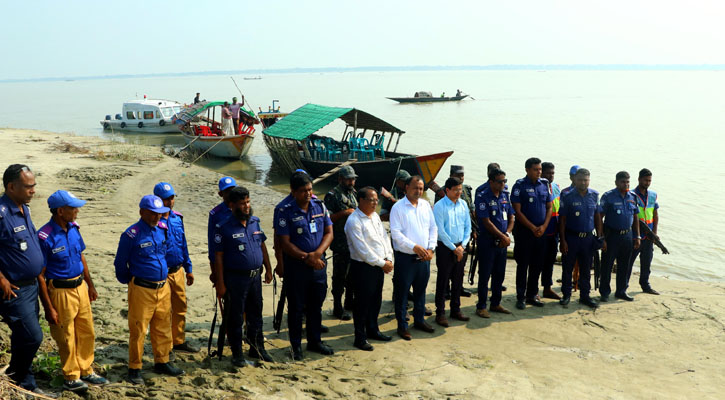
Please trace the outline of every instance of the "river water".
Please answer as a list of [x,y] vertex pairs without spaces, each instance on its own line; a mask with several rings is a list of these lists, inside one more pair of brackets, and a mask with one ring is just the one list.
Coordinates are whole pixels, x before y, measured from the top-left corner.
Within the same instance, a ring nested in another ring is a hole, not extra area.
[[[355,107],[377,116],[405,131],[398,150],[410,153],[425,154],[449,150],[455,151],[437,178],[442,183],[452,163],[466,167],[466,182],[475,187],[484,180],[487,162],[498,161],[511,181],[524,176],[524,159],[534,156],[557,165],[556,181],[567,186],[569,165],[578,164],[592,171],[591,187],[603,192],[614,187],[614,176],[618,170],[628,170],[635,186],[637,172],[645,166],[654,172],[652,188],[660,194],[660,236],[672,254],[663,256],[656,248],[652,273],[686,280],[725,281],[725,213],[719,202],[725,198],[725,156],[722,136],[725,130],[725,76],[724,72],[692,71],[447,71],[439,72],[382,72],[267,74],[260,80],[243,80],[241,76],[234,77],[252,109],[266,108],[279,99],[282,111],[291,111],[308,102],[332,106]],[[147,96],[190,102],[198,90],[202,99],[223,100],[239,94],[229,75],[200,75],[196,76],[0,83],[0,126],[108,137],[98,122],[106,115],[120,113],[123,101]],[[271,170],[271,160],[260,136],[242,161],[202,160],[203,166],[285,191],[286,178]],[[476,98],[454,103],[401,105],[384,98],[410,96],[418,89],[452,96],[458,88]],[[150,135],[128,134],[125,140],[139,143],[177,145],[184,143],[180,135]],[[325,132],[336,137],[342,136],[342,125],[333,123]],[[2,164],[21,161],[3,153]]]

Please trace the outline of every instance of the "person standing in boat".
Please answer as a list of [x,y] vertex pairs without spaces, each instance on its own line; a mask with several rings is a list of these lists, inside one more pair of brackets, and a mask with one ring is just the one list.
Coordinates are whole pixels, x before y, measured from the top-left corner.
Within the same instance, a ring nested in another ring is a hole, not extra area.
[[237,135],[239,134],[240,110],[242,106],[243,106],[245,102],[244,100],[244,96],[242,96],[242,102],[237,104],[237,97],[233,97],[231,106],[230,104],[228,109],[231,111],[232,115],[234,130],[234,134]]
[[200,93],[198,92],[197,91],[196,95],[193,100],[193,104],[198,104],[200,101]]
[[231,107],[228,102],[224,102],[222,109],[222,136],[231,136],[236,133],[236,128],[232,129],[233,121],[233,114],[230,109]]

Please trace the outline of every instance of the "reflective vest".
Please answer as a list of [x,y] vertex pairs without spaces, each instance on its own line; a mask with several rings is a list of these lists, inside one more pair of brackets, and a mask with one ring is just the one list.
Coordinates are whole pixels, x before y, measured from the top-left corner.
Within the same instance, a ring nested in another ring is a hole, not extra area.
[[655,206],[657,199],[657,195],[653,190],[648,190],[647,198],[645,199],[643,198],[637,189],[632,191],[636,198],[639,211],[638,216],[639,220],[644,221],[651,229],[653,224]]
[[556,183],[551,183],[549,189],[550,193],[551,193],[553,198],[552,211],[552,217],[559,217],[560,200],[561,192],[560,186]]

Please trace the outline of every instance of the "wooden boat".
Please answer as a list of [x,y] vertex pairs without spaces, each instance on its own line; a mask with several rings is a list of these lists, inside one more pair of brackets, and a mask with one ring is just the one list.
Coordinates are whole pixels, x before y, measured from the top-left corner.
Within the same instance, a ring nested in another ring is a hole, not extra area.
[[438,102],[459,101],[469,96],[467,95],[460,95],[448,97],[432,97],[431,92],[421,91],[415,93],[414,97],[387,97],[388,99],[396,101],[400,103],[419,103]]
[[260,123],[252,111],[241,107],[240,112],[240,119],[239,134],[224,136],[221,127],[221,108],[225,102],[211,102],[203,101],[187,108],[177,115],[175,122],[180,128],[187,145],[196,150],[221,158],[240,158],[247,154],[253,141],[255,132],[254,125]]
[[[358,176],[356,186],[372,186],[379,190],[382,186],[390,190],[398,170],[407,170],[410,174],[422,176],[427,187],[435,178],[448,157],[452,155],[453,151],[419,156],[396,151],[401,137],[405,132],[386,122],[361,110],[350,108],[330,107],[312,104],[306,104],[278,121],[263,131],[263,139],[276,165],[290,173],[299,168],[306,170],[313,178],[317,177],[343,163],[352,159],[356,160],[352,165]],[[341,141],[326,136],[316,135],[317,131],[339,118],[346,123]],[[397,139],[392,150],[390,148],[396,134]],[[368,146],[362,147],[366,141]]]

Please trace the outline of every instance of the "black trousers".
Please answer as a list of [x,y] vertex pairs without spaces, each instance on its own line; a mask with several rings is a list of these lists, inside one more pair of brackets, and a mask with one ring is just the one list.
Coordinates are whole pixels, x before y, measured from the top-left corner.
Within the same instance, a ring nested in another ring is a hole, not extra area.
[[355,338],[355,343],[364,343],[367,339],[368,335],[374,335],[379,332],[378,317],[382,301],[382,293],[384,281],[384,273],[381,267],[374,266],[354,260],[350,260],[350,279],[354,284],[355,306],[354,304],[353,314]]
[[546,236],[536,238],[532,231],[517,224],[513,231],[515,241],[514,250],[514,257],[517,264],[516,275],[516,295],[518,300],[533,299],[538,293],[538,282],[544,261],[546,245]]
[[436,248],[436,263],[438,270],[436,282],[435,301],[437,315],[443,315],[445,311],[445,292],[449,282],[451,282],[450,303],[450,307],[451,313],[456,313],[460,311],[460,300],[463,284],[464,270],[467,257],[465,256],[459,261],[456,260],[455,253],[439,241]]
[[541,285],[544,287],[549,287],[553,286],[553,273],[554,265],[558,251],[558,244],[559,242],[557,233],[552,235],[545,235],[545,257],[541,272]]
[[335,300],[341,300],[344,292],[346,297],[345,303],[350,303],[353,299],[353,285],[349,275],[350,264],[351,260],[348,252],[345,254],[333,254],[332,288],[331,292]]

